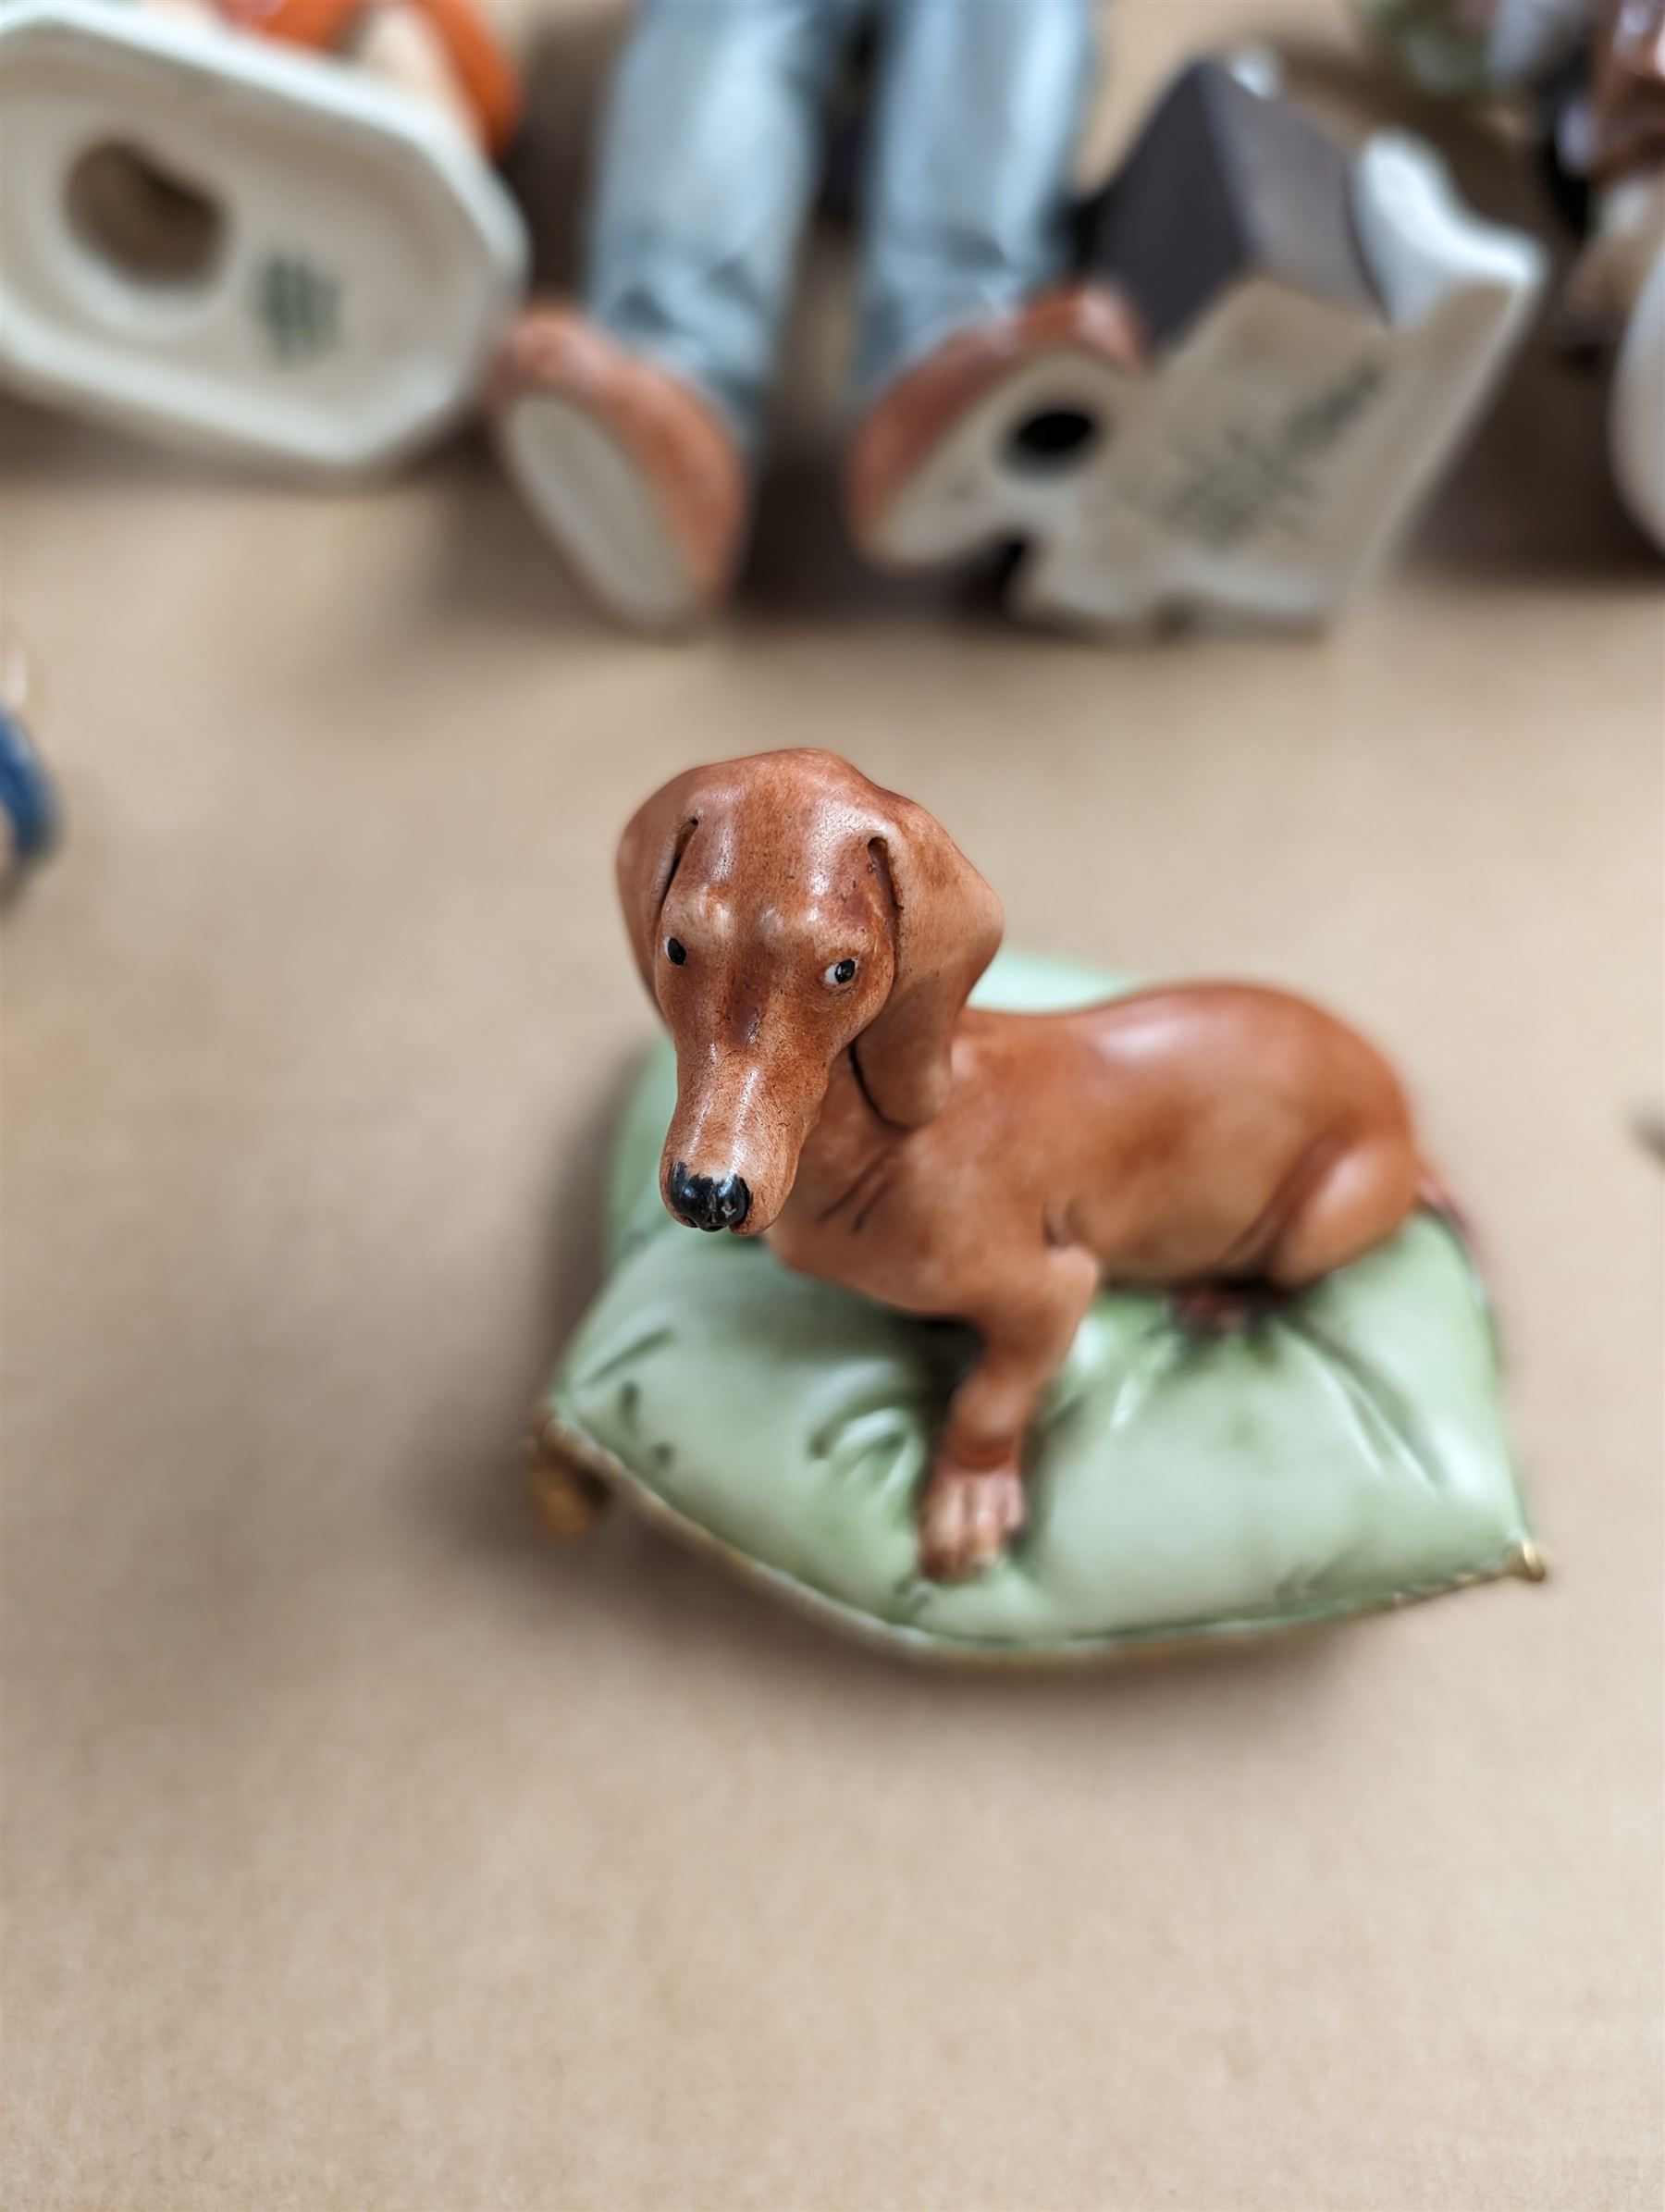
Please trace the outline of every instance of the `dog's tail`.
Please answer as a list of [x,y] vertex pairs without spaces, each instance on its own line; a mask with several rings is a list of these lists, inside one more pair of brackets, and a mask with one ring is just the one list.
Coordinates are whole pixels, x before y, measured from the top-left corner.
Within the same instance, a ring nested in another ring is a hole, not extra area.
[[1495,1355],[1501,1357],[1502,1344],[1497,1312],[1482,1254],[1469,1215],[1455,1198],[1442,1177],[1424,1161],[1420,1165],[1417,1187],[1417,1204],[1445,1224],[1458,1244],[1474,1295],[1483,1313]]
[[1454,1196],[1444,1178],[1424,1159],[1419,1165],[1416,1196],[1418,1205],[1439,1218],[1472,1254],[1474,1248],[1474,1238],[1470,1217]]

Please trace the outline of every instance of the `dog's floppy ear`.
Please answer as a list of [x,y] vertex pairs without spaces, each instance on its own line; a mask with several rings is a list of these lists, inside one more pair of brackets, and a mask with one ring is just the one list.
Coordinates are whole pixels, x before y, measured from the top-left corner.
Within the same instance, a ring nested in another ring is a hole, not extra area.
[[650,995],[655,995],[654,980],[660,918],[671,883],[698,821],[700,787],[705,772],[697,770],[684,772],[660,788],[635,812],[622,835],[616,860],[618,888],[634,956]]
[[931,815],[912,802],[897,799],[870,842],[870,854],[891,906],[895,949],[894,981],[884,1007],[858,1040],[857,1056],[863,1083],[873,1105],[886,1119],[904,1127],[919,1127],[944,1110],[951,1085],[950,1053],[955,1024],[973,986],[994,956],[1003,933],[1004,916],[997,896]]

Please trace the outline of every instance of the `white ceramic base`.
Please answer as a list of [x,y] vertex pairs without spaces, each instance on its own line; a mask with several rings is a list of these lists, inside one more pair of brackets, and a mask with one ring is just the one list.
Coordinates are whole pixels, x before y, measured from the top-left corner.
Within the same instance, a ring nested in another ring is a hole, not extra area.
[[441,434],[475,404],[496,341],[522,296],[527,256],[523,223],[498,180],[439,110],[340,64],[228,31],[86,0],[28,0],[0,11],[0,377],[36,396],[179,440],[325,473],[352,472],[395,461]]
[[[1038,622],[1113,633],[1182,616],[1231,624],[1313,624],[1332,617],[1355,596],[1432,489],[1517,348],[1543,284],[1544,255],[1530,239],[1484,224],[1456,200],[1442,163],[1416,141],[1384,134],[1366,144],[1354,167],[1354,219],[1384,313],[1368,316],[1260,275],[1230,286],[1168,354],[1141,376],[1065,349],[1014,374],[961,419],[887,515],[876,550],[898,565],[935,565],[1005,539],[1029,547],[1010,589],[1014,612]],[[1092,430],[1072,452],[1026,451],[1022,426],[1046,414],[1079,417]]]
[[1615,366],[1609,417],[1610,450],[1616,485],[1634,519],[1660,550],[1665,552],[1665,253],[1663,249],[1654,261],[1632,316]]
[[671,540],[653,492],[631,456],[596,416],[562,395],[531,393],[502,402],[498,412],[498,436],[505,467],[543,531],[606,610],[635,629],[658,631],[680,627],[696,612],[696,587]]

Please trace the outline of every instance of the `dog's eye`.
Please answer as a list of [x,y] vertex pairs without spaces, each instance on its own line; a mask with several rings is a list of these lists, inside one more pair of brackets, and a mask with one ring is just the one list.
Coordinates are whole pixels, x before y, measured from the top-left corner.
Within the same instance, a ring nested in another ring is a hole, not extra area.
[[673,936],[667,939],[665,945],[666,956],[672,964],[680,966],[685,962],[687,956],[685,948],[680,941]]
[[857,974],[857,961],[854,957],[845,957],[827,968],[823,973],[823,981],[831,987],[841,987],[849,983]]

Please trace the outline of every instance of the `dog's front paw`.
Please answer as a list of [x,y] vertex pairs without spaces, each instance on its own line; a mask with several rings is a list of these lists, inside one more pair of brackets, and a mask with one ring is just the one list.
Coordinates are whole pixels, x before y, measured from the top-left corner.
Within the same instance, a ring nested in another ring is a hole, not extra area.
[[1024,1522],[1022,1478],[1014,1467],[981,1472],[949,1466],[933,1472],[926,1489],[919,1514],[919,1549],[923,1573],[935,1581],[956,1581],[970,1578],[995,1563]]

